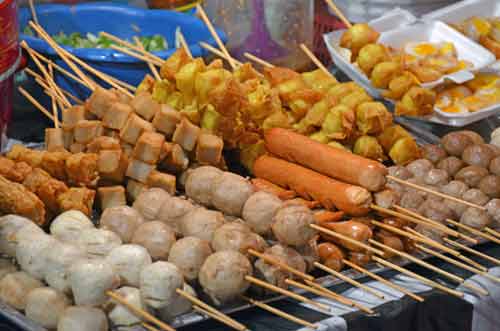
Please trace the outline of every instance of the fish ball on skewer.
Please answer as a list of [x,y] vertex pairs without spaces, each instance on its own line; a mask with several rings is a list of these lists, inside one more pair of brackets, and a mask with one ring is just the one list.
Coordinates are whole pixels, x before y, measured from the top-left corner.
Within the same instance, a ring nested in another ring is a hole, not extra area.
[[478,187],[479,184],[481,180],[489,174],[487,169],[482,167],[476,166],[467,166],[456,173],[455,178],[457,180],[463,181],[465,183],[469,186],[472,187]]
[[57,331],[108,331],[108,321],[106,316],[102,310],[93,307],[73,306],[66,309],[60,318],[57,328]]
[[0,299],[8,305],[18,310],[24,310],[26,306],[27,298],[28,293],[37,288],[43,287],[43,285],[38,279],[34,278],[24,271],[20,271],[8,274],[1,279],[0,280]]
[[145,247],[153,260],[167,260],[171,247],[176,242],[175,232],[167,225],[159,221],[152,221],[140,225],[135,232],[132,239],[132,243]]
[[411,172],[413,176],[419,178],[423,178],[427,172],[428,173],[434,167],[432,163],[429,160],[425,159],[419,159],[412,162],[406,166],[406,169]]
[[54,219],[50,226],[50,233],[58,239],[65,242],[74,243],[78,240],[83,230],[95,228],[94,224],[91,221],[87,216],[80,211],[75,210],[72,210],[64,212]]
[[500,175],[500,156],[498,156],[491,160],[491,161],[489,165],[489,170],[492,174],[496,175]]
[[118,247],[123,243],[118,235],[111,231],[100,229],[87,229],[82,232],[78,241],[78,245],[79,245],[86,250],[89,259],[94,259],[105,258],[114,248]]
[[203,166],[192,170],[188,170],[185,186],[185,190],[188,197],[189,197],[198,203],[205,206],[210,207],[212,206],[212,190],[214,186],[215,180],[222,176],[224,172],[217,168],[210,166]]
[[246,255],[248,250],[251,249],[261,252],[268,246],[264,239],[257,234],[251,231],[249,227],[246,224],[238,222],[230,222],[232,223],[227,223],[218,228],[214,233],[213,239],[211,245],[215,251],[234,250]]
[[85,250],[77,246],[62,242],[58,242],[51,246],[46,247],[42,255],[45,257],[45,268],[44,270],[45,278],[44,278],[48,285],[55,289],[67,294],[71,294],[71,285],[69,279],[69,268],[74,262],[87,257]]
[[487,212],[473,207],[468,207],[460,219],[460,223],[476,229],[481,230],[487,226],[491,223],[491,219]]
[[140,213],[135,209],[127,206],[118,206],[105,209],[101,217],[100,222],[100,228],[111,231],[117,234],[120,238],[123,243],[129,243],[132,239],[134,233],[138,227],[144,223],[144,220]]
[[212,204],[217,209],[228,215],[237,216],[241,215],[244,205],[253,192],[253,187],[249,181],[242,177],[233,173],[225,172],[213,181],[212,196]]
[[64,311],[70,304],[70,300],[62,293],[50,287],[41,287],[33,290],[29,293],[26,299],[26,304],[25,313],[28,318],[38,323],[42,326],[49,329],[56,329],[58,322]]
[[453,180],[441,187],[441,192],[447,195],[458,198],[461,198],[463,195],[469,188],[466,184],[460,181],[456,180]]
[[469,146],[464,150],[462,155],[462,159],[466,164],[471,165],[477,166],[485,168],[488,168],[491,161],[495,156],[493,151],[488,147],[484,144],[479,145],[473,145]]
[[378,192],[374,194],[375,202],[375,204],[384,208],[392,208],[395,204],[399,204],[401,197],[401,195],[395,191],[390,189],[385,189],[385,190]]
[[132,244],[128,244],[120,246],[113,249],[105,259],[113,268],[118,274],[120,276],[121,284],[137,287],[139,286],[140,274],[141,270],[146,266],[152,263],[151,257],[145,248],[141,246]]
[[492,219],[494,223],[493,227],[496,228],[500,227],[500,199],[491,199],[485,206],[487,209],[488,214]]
[[445,170],[450,176],[455,176],[464,166],[465,168],[465,164],[462,160],[455,156],[450,156],[438,162],[437,167],[439,169]]
[[[134,314],[126,307],[121,304],[116,302],[112,299],[110,299],[109,304],[111,307],[108,316],[110,320],[117,328],[130,326],[141,323],[141,319]],[[142,310],[147,311],[147,308],[143,301],[141,297],[141,292],[138,288],[130,287],[125,286],[118,289],[113,292],[122,297],[126,302],[135,307]]]
[[453,218],[453,213],[451,209],[446,205],[445,205],[441,199],[433,198],[429,198],[419,207],[418,213],[430,219],[441,223],[448,219]]
[[426,159],[430,161],[434,164],[436,164],[447,157],[448,156],[445,150],[439,146],[430,144],[422,146],[422,150],[423,154],[423,158]]
[[46,266],[45,265],[45,258],[43,254],[45,249],[49,247],[53,247],[57,242],[57,240],[50,236],[45,234],[39,235],[34,239],[23,239],[17,244],[16,251],[16,259],[21,268],[33,277],[40,280],[44,280]]
[[164,223],[172,228],[177,234],[181,233],[182,220],[185,215],[196,208],[190,201],[177,197],[171,197],[167,199],[161,207],[158,216],[158,220]]
[[444,170],[440,169],[431,169],[430,171],[426,173],[423,179],[424,183],[428,185],[435,186],[439,186],[444,185],[449,182],[449,177],[448,173]]
[[171,197],[165,190],[158,188],[152,188],[144,191],[140,194],[134,202],[133,207],[135,209],[141,214],[146,221],[151,220],[156,220],[159,213],[161,206]]
[[209,210],[201,207],[193,210],[185,215],[181,223],[181,231],[184,237],[193,236],[211,242],[215,231],[217,229],[225,223],[225,219],[223,214],[217,211]]
[[316,231],[309,226],[315,223],[314,217],[309,208],[301,205],[285,205],[278,210],[273,218],[274,222],[272,229],[273,233],[280,242],[292,246],[299,246],[307,244],[309,240],[313,238],[316,233]]
[[494,175],[489,175],[483,178],[482,178],[478,186],[479,189],[485,194],[491,198],[500,198],[500,176]]
[[486,204],[489,200],[488,196],[480,190],[478,189],[469,189],[462,195],[462,199],[469,202],[482,206]]
[[273,218],[276,212],[282,205],[282,201],[274,195],[260,190],[259,192],[253,193],[245,203],[242,213],[242,216],[246,223],[250,226],[252,230],[261,235],[265,235],[271,233],[271,226],[273,222]]
[[43,230],[31,220],[27,218],[21,216],[13,215],[7,215],[0,217],[0,251],[5,254],[11,257],[14,257],[16,253],[17,238],[17,232],[23,228],[26,227],[24,231],[30,231],[34,233],[43,234]]
[[143,268],[140,274],[140,288],[143,300],[150,307],[157,309],[164,308],[173,304],[178,297],[176,290],[183,287],[184,279],[181,271],[177,266],[172,263],[162,261],[158,261]]
[[[167,321],[171,320],[177,316],[184,314],[192,310],[192,302],[182,296],[178,296],[173,299],[171,304],[164,307],[159,310],[159,315],[162,320],[167,320]],[[194,297],[198,296],[192,287],[186,283],[184,283],[182,289]]]
[[459,132],[451,132],[443,137],[441,140],[441,143],[446,152],[450,155],[453,156],[461,157],[462,154],[467,147],[474,144],[474,141],[466,134]]
[[172,246],[169,254],[168,261],[176,265],[182,272],[185,278],[190,281],[193,281],[198,278],[201,267],[205,261],[213,252],[209,242],[196,237],[185,237],[175,242],[173,246]]

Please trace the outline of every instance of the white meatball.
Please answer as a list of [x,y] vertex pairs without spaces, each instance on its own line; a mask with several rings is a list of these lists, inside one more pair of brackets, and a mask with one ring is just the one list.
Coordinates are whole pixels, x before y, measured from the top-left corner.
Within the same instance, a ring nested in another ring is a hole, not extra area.
[[103,311],[97,308],[87,307],[73,306],[66,309],[60,318],[57,328],[57,331],[108,331],[108,323],[107,318]]
[[59,242],[54,245],[55,246],[45,248],[43,254],[45,257],[45,280],[49,286],[65,293],[70,294],[71,292],[71,285],[69,281],[69,268],[74,262],[86,258],[86,252],[81,247],[67,243]]
[[27,240],[25,239],[18,243],[16,250],[16,259],[22,270],[26,271],[30,275],[40,280],[44,280],[46,266],[45,265],[45,257],[43,254],[45,249],[56,245],[57,240],[48,235],[40,235],[34,240]]
[[0,217],[0,252],[14,258],[16,247],[17,242],[15,239],[16,232],[22,228],[25,227],[34,229],[33,232],[43,233],[43,230],[37,225],[27,218],[15,215],[8,215]]
[[139,287],[140,273],[144,267],[152,263],[151,257],[145,248],[141,246],[132,244],[127,244],[114,248],[106,258],[106,260],[120,276],[122,285],[128,285],[136,287]]
[[395,191],[391,189],[386,189],[381,191],[374,194],[374,196],[375,204],[384,208],[388,208],[388,209],[392,208],[395,204],[399,204],[399,202],[401,198],[400,194]]
[[122,244],[120,237],[118,235],[111,231],[100,229],[87,229],[82,232],[78,241],[78,245],[85,249],[88,257],[90,259],[94,258],[99,259],[105,258],[112,250]]
[[473,207],[469,207],[463,214],[460,220],[460,223],[476,229],[481,230],[487,226],[491,223],[491,219],[487,212]]
[[[108,314],[110,321],[112,321],[114,326],[121,327],[125,326],[129,326],[140,323],[141,319],[121,304],[112,299],[110,300],[112,307]],[[140,290],[138,288],[130,287],[122,287],[114,291],[117,295],[121,296],[125,301],[137,308],[147,311],[147,308],[142,299]]]
[[196,208],[190,201],[177,197],[171,197],[167,199],[161,207],[158,216],[158,220],[164,223],[172,228],[177,234],[181,234],[181,225],[183,217],[189,212]]
[[145,247],[153,260],[167,260],[171,247],[175,242],[175,232],[167,225],[159,221],[154,221],[145,223],[138,227],[133,236],[132,243]]
[[114,270],[111,264],[103,260],[94,259],[92,260],[79,260],[72,264],[69,269],[69,278],[74,299],[75,304],[79,305],[94,306],[99,306],[104,304],[107,300],[106,291],[115,289],[120,283],[120,277]]
[[[178,296],[173,299],[171,304],[164,307],[159,310],[159,315],[162,320],[166,320],[168,321],[173,319],[177,316],[187,313],[192,310],[192,305],[190,301],[182,296]],[[198,296],[194,290],[191,286],[184,282],[182,289],[186,292],[195,297]]]
[[17,269],[10,259],[2,258],[0,258],[0,279],[1,279],[8,274],[12,273],[17,271]]
[[183,236],[193,236],[211,242],[216,229],[223,225],[225,220],[223,214],[219,212],[210,210],[203,208],[198,208],[186,214],[182,220],[181,229]]
[[135,209],[142,215],[145,220],[156,220],[159,213],[161,207],[167,200],[171,196],[165,190],[158,188],[152,188],[142,192],[137,198],[134,202],[133,207]]
[[250,226],[252,230],[259,234],[264,235],[271,233],[271,226],[273,222],[273,218],[276,212],[282,205],[282,201],[277,196],[263,191],[259,191],[251,195],[245,203],[242,213],[242,216],[246,223]]
[[43,286],[43,284],[38,280],[34,278],[25,272],[21,271],[8,274],[1,279],[0,280],[0,299],[8,305],[18,310],[24,310],[26,306],[26,301],[28,293],[35,289]]
[[309,226],[315,223],[314,217],[309,208],[301,205],[286,205],[279,209],[276,213],[273,219],[274,223],[272,226],[272,230],[278,241],[287,245],[294,246],[301,246],[307,244],[307,242],[313,238],[316,233],[316,231]]
[[185,186],[186,195],[198,203],[208,207],[212,206],[212,189],[214,185],[214,181],[220,177],[224,173],[219,169],[214,167],[208,166],[203,166],[193,170],[189,170],[186,181]]
[[213,254],[206,259],[200,271],[199,278],[200,283],[203,289],[217,305],[236,299],[247,290],[250,285],[245,276],[252,275],[252,266],[249,260],[243,254],[233,251],[221,251]]
[[209,242],[195,237],[185,237],[175,242],[173,246],[172,246],[169,254],[168,261],[176,265],[181,271],[186,279],[192,281],[198,278],[199,271],[208,256],[209,256],[213,253],[211,248]]
[[43,236],[47,236],[47,234],[39,227],[37,226],[27,225],[22,227],[13,234],[10,238],[16,245],[16,249],[18,244],[22,241],[32,241],[37,240],[38,237]]
[[27,295],[25,313],[27,317],[44,327],[50,329],[56,329],[58,322],[64,311],[70,304],[70,300],[62,293],[50,287],[42,287],[33,290]]
[[458,198],[461,198],[462,196],[469,188],[466,184],[460,181],[454,180],[453,180],[441,187],[441,192],[448,195]]
[[226,214],[236,216],[241,216],[244,205],[253,192],[253,187],[249,181],[242,177],[233,173],[225,172],[223,175],[215,179],[213,183],[212,194],[212,202],[214,207]]
[[62,241],[71,243],[75,243],[78,239],[80,235],[83,230],[90,229],[94,228],[94,225],[88,217],[80,211],[72,210],[64,212],[54,219],[50,226],[50,232],[53,236]]
[[100,220],[100,228],[111,231],[117,234],[120,238],[123,243],[129,243],[132,239],[133,234],[140,225],[144,223],[144,220],[140,213],[135,209],[128,206],[115,206],[117,207],[106,208],[103,213]]
[[406,166],[406,169],[412,173],[414,177],[421,178],[423,178],[427,172],[434,168],[433,163],[426,159],[419,159],[412,162]]
[[500,224],[500,199],[491,199],[485,206],[489,215],[493,220],[496,223],[494,227],[498,227]]
[[434,198],[429,198],[419,207],[418,213],[425,217],[429,218],[437,222],[444,223],[446,219],[452,218],[454,214],[452,210],[440,199]]
[[404,180],[406,180],[412,177],[413,175],[408,169],[402,166],[392,166],[388,168],[388,174],[391,176]]
[[177,289],[182,288],[184,281],[182,273],[179,268],[172,263],[161,261],[159,261],[144,267],[140,275],[140,288],[144,302],[149,306],[156,309],[163,308],[173,304],[175,300],[179,296],[176,291]]
[[482,206],[486,204],[489,200],[489,197],[479,189],[473,189],[475,188],[467,190],[462,196],[462,199],[469,202]]
[[434,227],[430,227],[422,224],[418,224],[415,228],[416,231],[420,233],[426,237],[439,243],[443,243],[443,238],[446,234],[438,229]]
[[433,186],[439,186],[444,185],[449,181],[449,177],[448,173],[444,170],[440,169],[432,169],[426,173],[423,180],[425,184]]
[[237,222],[233,222],[224,224],[215,231],[212,242],[212,246],[215,251],[234,250],[246,255],[248,250],[251,249],[261,252],[267,247],[267,245],[264,239],[255,233],[251,231],[249,227],[245,224]]

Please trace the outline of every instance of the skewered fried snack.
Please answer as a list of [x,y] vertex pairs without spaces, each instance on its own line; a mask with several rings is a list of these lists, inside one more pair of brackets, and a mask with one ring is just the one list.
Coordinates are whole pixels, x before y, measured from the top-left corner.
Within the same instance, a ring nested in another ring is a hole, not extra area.
[[0,210],[6,214],[15,214],[27,217],[40,225],[45,224],[46,220],[45,209],[44,205],[40,199],[34,194],[27,190],[23,185],[9,181],[0,175]]

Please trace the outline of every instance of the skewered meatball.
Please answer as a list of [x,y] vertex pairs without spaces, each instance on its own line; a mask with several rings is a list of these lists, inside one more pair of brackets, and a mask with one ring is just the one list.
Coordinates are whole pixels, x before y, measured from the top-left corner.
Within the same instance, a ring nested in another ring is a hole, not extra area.
[[348,256],[348,260],[353,263],[359,266],[363,266],[367,264],[371,261],[371,254],[364,252],[359,252],[349,251]]
[[45,275],[45,257],[43,256],[44,250],[48,247],[53,247],[58,241],[49,235],[38,235],[35,240],[28,239],[26,240],[21,240],[16,247],[16,259],[21,268],[33,277],[40,280],[43,280]]
[[226,214],[236,216],[240,216],[244,205],[253,192],[253,187],[249,181],[242,177],[233,173],[225,172],[223,175],[216,178],[213,183],[212,194],[212,202],[214,207]]
[[482,178],[479,184],[478,188],[485,194],[491,198],[500,198],[500,177],[496,175],[489,175],[483,178]]
[[460,181],[454,180],[453,180],[441,187],[441,192],[447,195],[449,195],[457,198],[461,198],[466,191],[468,190],[468,186],[464,183]]
[[24,310],[26,306],[27,299],[28,293],[37,288],[43,287],[43,284],[38,280],[34,278],[27,273],[23,271],[19,271],[7,275],[0,279],[0,300],[1,300],[8,305],[18,310]]
[[24,217],[19,216],[15,215],[8,215],[0,217],[0,252],[9,256],[14,257],[16,253],[16,248],[17,242],[15,234],[22,228],[26,227],[25,231],[28,229],[32,229],[33,233],[43,234],[43,230],[38,226],[30,220]]
[[[192,307],[191,301],[181,296],[176,296],[172,301],[172,303],[159,310],[159,315],[162,320],[166,320],[168,321],[173,319],[177,316],[179,316],[188,312],[191,311]],[[197,297],[196,293],[192,287],[186,283],[184,283],[182,289],[194,297]]]
[[145,223],[138,227],[133,236],[132,243],[145,247],[153,260],[167,260],[170,250],[176,239],[175,236],[175,232],[167,225],[159,221],[153,221]]
[[467,136],[472,140],[474,144],[484,144],[485,142],[481,135],[473,131],[469,130],[461,130],[457,132]]
[[398,204],[399,204],[401,198],[400,194],[394,191],[389,189],[385,189],[385,190],[378,192],[374,194],[375,202],[375,204],[384,208],[388,208],[388,209],[392,208],[393,205]]
[[299,246],[307,244],[307,242],[313,238],[316,233],[316,231],[309,226],[315,223],[313,215],[309,208],[301,205],[285,205],[278,210],[273,218],[274,222],[272,229],[273,233],[280,242],[292,246]]
[[455,217],[452,219],[460,219],[460,218],[467,208],[467,206],[462,203],[453,201],[446,199],[443,202],[453,213]]
[[[110,302],[111,306],[108,314],[109,318],[117,328],[131,326],[140,323],[141,319],[121,304],[111,299]],[[123,298],[127,302],[137,308],[147,311],[147,308],[143,301],[141,297],[141,291],[137,288],[124,286],[114,291],[117,294]]]
[[82,232],[78,241],[78,245],[85,249],[89,259],[97,258],[103,258],[107,256],[112,250],[122,244],[120,237],[118,235],[111,231],[100,229],[87,229]]
[[33,290],[29,293],[26,299],[26,304],[25,313],[28,318],[36,322],[42,326],[49,329],[56,329],[58,322],[64,311],[70,304],[70,300],[62,293],[49,287],[41,287]]
[[181,234],[181,225],[183,217],[188,213],[196,208],[190,201],[177,197],[171,197],[167,199],[161,207],[158,216],[158,220],[164,223],[169,226],[174,230],[176,234]]
[[141,214],[146,221],[151,220],[156,220],[159,213],[161,206],[171,197],[165,190],[158,188],[152,188],[142,192],[137,198],[134,202],[133,207],[135,209]]
[[[399,251],[404,251],[404,244],[402,240],[402,239],[395,235],[387,235],[384,233],[379,232],[376,236],[377,240],[379,241],[383,244]],[[388,250],[384,249],[383,248],[384,254],[384,258],[389,259],[398,255]]]
[[428,198],[419,208],[419,214],[438,222],[444,222],[445,220],[453,217],[453,213],[451,209],[443,203],[441,199],[432,198]]
[[213,235],[216,229],[223,225],[225,221],[223,214],[219,212],[210,210],[203,208],[198,208],[186,214],[183,218],[181,226],[181,231],[184,236],[193,236],[211,242],[213,238]]
[[434,164],[436,164],[447,157],[447,155],[446,151],[442,148],[436,145],[429,144],[423,146],[422,149],[423,154],[423,158],[428,160],[432,162]]
[[169,262],[159,261],[147,266],[141,271],[140,278],[140,288],[144,302],[150,307],[157,309],[164,308],[173,304],[175,300],[179,296],[176,292],[177,289],[182,288],[184,281],[181,270],[175,265]]
[[462,154],[462,158],[465,163],[469,165],[473,165],[485,168],[489,168],[488,167],[491,161],[494,157],[494,152],[484,144],[480,145],[472,145],[467,147]]
[[460,219],[460,223],[471,227],[480,230],[487,226],[491,223],[491,219],[487,212],[473,207],[469,207],[463,214]]
[[500,156],[499,156],[492,159],[489,165],[489,170],[492,174],[496,175],[500,175]]
[[50,226],[50,233],[59,240],[70,243],[75,243],[80,236],[83,230],[90,229],[94,228],[94,224],[91,221],[85,214],[80,211],[75,210],[71,210],[62,213],[57,217],[53,220]]
[[139,286],[140,272],[146,266],[151,264],[152,260],[146,249],[142,246],[131,244],[126,244],[113,249],[106,258],[106,260],[114,269],[119,275],[121,280],[121,284],[137,287]]
[[406,167],[402,166],[392,166],[388,168],[388,174],[391,176],[396,177],[403,180],[406,180],[412,177],[413,175]]
[[85,250],[77,246],[62,242],[58,242],[53,246],[47,246],[42,254],[45,259],[45,269],[44,267],[45,280],[49,286],[64,293],[71,294],[71,285],[69,281],[69,269],[72,263],[81,259],[85,259],[87,256]]
[[249,227],[246,224],[238,222],[230,222],[232,223],[227,223],[218,228],[214,233],[213,239],[211,245],[215,251],[234,250],[246,255],[248,250],[251,249],[261,252],[267,247],[265,240],[257,234],[251,231]]
[[221,251],[213,254],[208,257],[200,269],[199,278],[200,283],[203,289],[217,305],[231,301],[237,298],[247,290],[250,285],[245,276],[252,275],[252,266],[249,260],[243,254],[233,251]]
[[440,169],[444,170],[451,176],[455,176],[465,165],[465,164],[462,160],[457,157],[453,156],[451,156],[442,160],[437,164],[437,168]]
[[441,140],[441,143],[444,149],[449,155],[454,156],[460,157],[465,149],[465,148],[474,143],[472,139],[466,134],[458,132],[451,132],[443,137]]
[[462,181],[471,187],[478,187],[479,183],[480,183],[481,179],[488,175],[488,170],[484,168],[476,166],[467,166],[459,171],[455,176],[455,179]]
[[435,186],[439,186],[444,185],[449,181],[449,177],[447,172],[445,170],[439,169],[431,169],[424,177],[424,183],[428,185]]
[[297,252],[301,255],[306,263],[306,272],[310,272],[315,269],[314,263],[319,261],[320,259],[318,249],[318,243],[319,235],[317,235],[312,239],[305,245],[296,248]]
[[436,242],[440,243],[444,242],[442,238],[445,236],[445,233],[435,227],[432,227],[421,224],[419,224],[415,227],[415,231],[416,231],[427,237],[432,240],[436,241]]
[[279,198],[272,194],[260,190],[259,192],[253,193],[245,203],[242,213],[242,216],[246,223],[250,226],[252,230],[261,235],[265,235],[270,233],[274,215],[281,206],[282,202]]
[[500,199],[491,199],[485,206],[487,209],[488,214],[496,224],[494,226],[496,229],[500,224]]
[[429,160],[425,159],[419,159],[412,162],[406,166],[406,169],[411,172],[414,177],[419,178],[423,178],[426,173],[430,171],[433,167],[433,165]]
[[115,207],[106,208],[103,213],[100,220],[100,227],[105,230],[109,230],[115,233],[119,236],[123,243],[129,243],[132,239],[133,234],[140,225],[144,223],[144,220],[139,212],[135,209],[128,206],[117,206]]
[[57,328],[57,331],[108,331],[108,323],[107,318],[103,311],[99,309],[90,307],[85,307],[75,306],[67,308],[60,318]]
[[198,203],[208,207],[212,207],[212,189],[214,185],[215,180],[219,178],[224,173],[220,169],[210,166],[204,166],[188,171],[185,186],[185,190],[188,197],[189,197]]
[[462,195],[462,199],[469,202],[479,205],[485,205],[489,200],[488,196],[480,190],[478,189],[470,189]]
[[199,270],[207,258],[209,256],[213,253],[208,241],[206,241],[195,237],[184,237],[176,242],[171,248],[168,259],[168,261],[176,265],[180,269],[187,280],[192,281],[198,278]]

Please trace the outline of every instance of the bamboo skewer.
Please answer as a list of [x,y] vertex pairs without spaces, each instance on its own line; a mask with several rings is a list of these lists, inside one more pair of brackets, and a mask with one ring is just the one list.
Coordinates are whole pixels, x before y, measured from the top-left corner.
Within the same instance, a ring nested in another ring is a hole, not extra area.
[[140,47],[120,38],[109,33],[102,31],[98,34],[109,39],[123,46],[136,51],[145,56],[156,62],[163,64],[164,60],[161,58],[147,51],[141,47]]
[[197,312],[205,315],[224,324],[225,324],[234,329],[240,331],[244,331],[248,329],[246,327],[242,328],[237,325],[232,323],[231,321],[226,319],[222,316],[218,314],[213,313],[202,308],[198,306],[194,305],[193,310],[197,311]]
[[337,16],[348,28],[352,27],[352,25],[349,21],[334,3],[332,0],[325,0],[325,1],[332,11],[334,11]]
[[152,64],[157,66],[161,66],[162,62],[157,61],[147,57],[147,56],[138,53],[128,49],[115,45],[110,45],[109,48],[120,52],[125,54],[143,61],[149,64]]
[[383,254],[383,252],[366,244],[341,234],[325,228],[311,223],[310,227],[318,231],[345,241],[358,246],[374,253],[381,255]]
[[193,59],[193,56],[189,47],[189,44],[187,43],[185,38],[181,31],[179,29],[178,34],[179,41],[181,45],[184,50],[188,55],[190,59]]
[[318,325],[309,322],[292,315],[285,312],[276,308],[261,302],[245,296],[242,296],[243,299],[256,306],[271,313],[298,324],[307,327],[314,329],[318,329]]
[[367,292],[383,300],[385,299],[384,295],[383,295],[377,291],[365,285],[346,276],[341,273],[334,270],[318,262],[314,262],[314,266],[346,282]]
[[[205,42],[199,42],[200,46],[203,48],[225,60],[229,61],[229,57],[228,59],[225,54],[216,48],[212,46]],[[233,59],[234,63],[238,66],[242,66],[244,64],[236,59]]]
[[386,279],[382,278],[382,277],[363,268],[345,259],[343,259],[343,263],[361,273],[365,274],[370,277],[389,287],[390,287],[414,299],[419,302],[423,302],[424,298],[415,294],[401,286],[395,284]]
[[450,240],[446,238],[442,239],[449,244],[453,245],[463,250],[480,257],[493,263],[500,265],[500,260],[493,257],[480,252],[467,246],[461,244],[455,241]]
[[[52,112],[54,119],[54,126],[56,129],[60,129],[59,128],[58,111],[56,101],[57,101],[55,96],[53,95],[51,96],[52,108]],[[48,68],[48,72],[50,76],[50,78],[53,82],[53,69],[51,65],[49,65]]]
[[175,331],[175,329],[160,320],[148,312],[138,308],[132,305],[119,295],[111,291],[106,291],[106,295],[119,303],[125,307],[131,312],[137,316],[143,318],[148,321],[158,326],[163,330],[168,331]]
[[473,234],[484,238],[492,241],[498,244],[500,244],[500,239],[497,238],[489,234],[480,231],[464,224],[448,219],[445,221],[457,227],[467,231]]
[[147,323],[143,322],[140,324],[146,329],[149,331],[159,331],[158,329],[154,327]]
[[207,304],[185,291],[181,289],[176,289],[176,292],[180,295],[188,300],[194,305],[198,306],[211,313],[217,315],[228,322],[229,323],[238,327],[238,329],[244,330],[248,329],[244,325],[240,323]]
[[409,254],[405,253],[383,244],[374,240],[370,240],[371,243],[377,246],[385,249],[395,254],[405,258],[417,264],[435,272],[451,280],[464,286],[481,295],[489,295],[489,292],[468,283],[465,283],[465,279],[461,277],[455,275],[439,268],[427,262],[421,260]]
[[323,64],[314,54],[303,42],[300,46],[300,47],[303,51],[317,67],[330,77],[334,78],[333,74],[326,68]]
[[265,67],[271,68],[275,67],[274,65],[262,59],[261,59],[254,55],[247,52],[245,52],[244,55],[246,58],[252,61]]
[[[147,62],[149,68],[156,80],[160,82],[161,78],[155,66],[151,62]],[[133,38],[135,42],[139,48],[145,51],[143,44],[141,42],[138,37],[134,36]]]
[[[42,77],[35,72],[28,68],[25,68],[24,71],[28,74],[32,76],[38,84],[42,86],[46,91],[51,91],[51,89]],[[61,88],[59,88],[60,91],[78,104],[83,104],[83,101],[69,93],[69,92]],[[52,93],[49,94],[52,95]]]
[[47,117],[52,121],[54,122],[54,119],[52,115],[41,105],[25,90],[22,87],[18,87],[19,92],[27,99],[39,110]]
[[486,232],[500,239],[500,233],[488,227],[487,227],[483,230]]
[[33,0],[29,0],[29,5],[33,20],[38,26],[39,22],[38,17],[36,12]]
[[444,199],[450,200],[459,203],[482,210],[486,210],[486,208],[484,207],[452,196],[444,194],[440,192],[432,190],[427,188],[401,179],[393,176],[387,175],[386,178],[390,180],[394,181],[398,183],[424,192],[435,195]]
[[301,278],[306,279],[312,281],[314,280],[314,277],[310,275],[304,273],[294,268],[293,268],[286,264],[266,254],[263,254],[256,251],[252,249],[248,249],[247,251],[248,253],[261,259],[268,263],[276,266],[283,270],[291,273]]
[[500,282],[500,278],[491,275],[486,272],[470,266],[458,261],[452,259],[440,253],[431,250],[421,245],[417,244],[416,247],[421,250],[427,253],[435,256],[449,263],[461,268],[469,271],[476,274],[479,274],[496,282]]
[[400,272],[416,279],[430,286],[440,290],[456,297],[463,298],[464,294],[462,292],[451,289],[436,282],[415,273],[411,271],[396,265],[392,263],[375,256],[371,258],[376,262]]
[[303,296],[281,288],[263,281],[256,278],[252,276],[246,276],[245,279],[249,282],[267,289],[281,294],[289,297],[298,301],[304,302],[326,311],[329,311],[330,309],[328,306],[321,303],[316,302],[310,299]]

